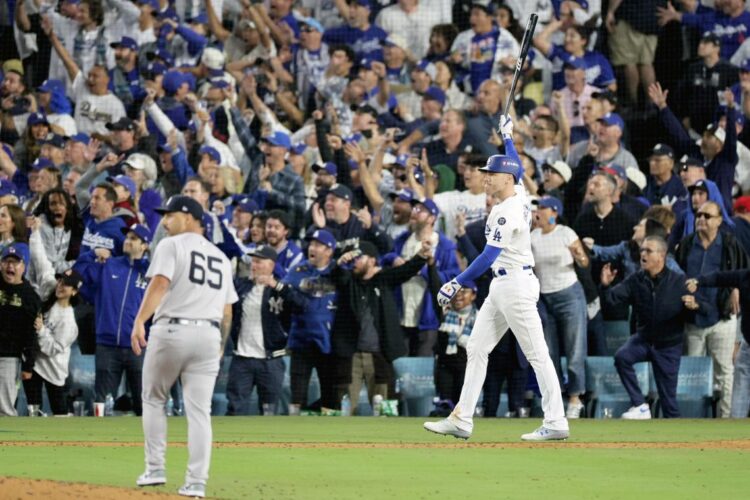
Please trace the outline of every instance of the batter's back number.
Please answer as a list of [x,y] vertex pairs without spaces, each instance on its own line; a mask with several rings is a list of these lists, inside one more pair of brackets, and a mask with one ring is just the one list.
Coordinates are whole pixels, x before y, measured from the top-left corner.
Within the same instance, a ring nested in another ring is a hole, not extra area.
[[[221,259],[211,256],[206,256],[196,251],[191,251],[191,256],[189,274],[189,280],[193,283],[200,285],[206,284],[213,289],[222,289],[223,277],[221,270]],[[206,276],[208,272],[208,279]]]

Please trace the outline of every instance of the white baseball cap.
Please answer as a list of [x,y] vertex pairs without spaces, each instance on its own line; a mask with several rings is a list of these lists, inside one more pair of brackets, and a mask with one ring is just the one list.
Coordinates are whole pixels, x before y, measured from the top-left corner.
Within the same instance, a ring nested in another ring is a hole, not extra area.
[[212,47],[208,47],[203,50],[201,58],[201,63],[205,65],[208,69],[213,70],[223,70],[225,62],[225,58],[223,53],[218,49]]
[[558,160],[552,163],[547,162],[543,165],[555,171],[563,178],[566,183],[569,182],[572,176],[572,171],[568,164],[560,160]]

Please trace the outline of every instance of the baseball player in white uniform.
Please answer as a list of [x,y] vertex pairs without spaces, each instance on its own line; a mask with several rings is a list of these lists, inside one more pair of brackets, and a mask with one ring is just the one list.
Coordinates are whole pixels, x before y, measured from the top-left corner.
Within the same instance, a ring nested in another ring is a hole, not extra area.
[[143,422],[146,470],[136,481],[138,486],[158,485],[166,483],[165,462],[167,427],[165,407],[172,386],[179,376],[182,382],[186,416],[188,423],[188,446],[189,458],[184,485],[177,491],[182,496],[204,497],[211,456],[212,433],[210,413],[213,390],[231,323],[231,304],[239,300],[233,284],[230,262],[218,248],[204,237],[201,225],[203,210],[198,202],[186,196],[172,196],[158,212],[164,214],[162,224],[170,236],[161,241],[155,251],[147,275],[150,281],[134,325],[131,337],[132,350],[139,356],[147,344],[144,324],[150,317],[154,316],[143,367]]
[[485,173],[485,188],[488,195],[495,194],[501,201],[492,210],[487,220],[485,231],[487,242],[485,249],[461,275],[443,285],[438,295],[440,305],[447,306],[466,281],[476,279],[490,267],[494,277],[486,300],[478,313],[467,347],[467,365],[460,400],[449,417],[439,422],[427,422],[423,425],[428,431],[468,439],[473,429],[473,416],[486,375],[488,355],[510,327],[535,373],[541,393],[544,416],[543,425],[534,431],[521,436],[522,440],[535,441],[560,440],[569,438],[569,427],[565,417],[560,388],[555,369],[548,352],[537,307],[540,290],[539,283],[532,270],[534,263],[530,240],[531,209],[525,190],[520,183],[523,173],[523,167],[512,140],[513,123],[509,116],[502,115],[500,124],[507,155],[495,155],[489,158],[485,167],[479,169]]

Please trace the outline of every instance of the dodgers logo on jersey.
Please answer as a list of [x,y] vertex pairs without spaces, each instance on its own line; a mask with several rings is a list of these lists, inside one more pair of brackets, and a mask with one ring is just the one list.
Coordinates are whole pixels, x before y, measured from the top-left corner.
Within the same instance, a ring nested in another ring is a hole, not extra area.
[[498,225],[502,225],[506,224],[507,221],[506,220],[504,217],[499,217],[499,218],[497,222]]

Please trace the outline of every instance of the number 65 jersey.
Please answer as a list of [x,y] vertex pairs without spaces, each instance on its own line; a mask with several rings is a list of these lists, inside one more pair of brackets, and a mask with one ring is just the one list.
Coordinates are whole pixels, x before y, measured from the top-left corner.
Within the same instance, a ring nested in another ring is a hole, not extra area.
[[236,302],[238,298],[234,287],[230,262],[218,248],[201,235],[194,233],[183,233],[162,240],[157,246],[147,273],[148,279],[161,274],[170,280],[170,286],[162,301],[157,308],[154,317],[154,323],[166,318],[202,319],[221,322],[225,305]]
[[527,266],[534,267],[534,261],[530,240],[531,208],[529,199],[522,185],[515,185],[515,195],[494,206],[487,219],[485,227],[485,235],[488,245],[500,248],[501,253],[492,265],[493,276],[498,269],[519,269]]

